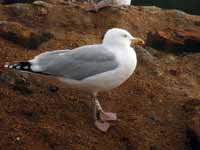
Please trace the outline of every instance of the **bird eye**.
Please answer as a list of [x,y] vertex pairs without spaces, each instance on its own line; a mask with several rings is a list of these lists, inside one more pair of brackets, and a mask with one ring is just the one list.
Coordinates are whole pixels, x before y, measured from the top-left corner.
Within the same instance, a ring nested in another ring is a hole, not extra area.
[[127,38],[129,36],[127,34],[123,34],[123,37]]

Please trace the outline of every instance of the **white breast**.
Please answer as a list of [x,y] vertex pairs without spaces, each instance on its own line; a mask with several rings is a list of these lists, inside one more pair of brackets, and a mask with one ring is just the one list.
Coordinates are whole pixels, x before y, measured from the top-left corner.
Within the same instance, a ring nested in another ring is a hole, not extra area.
[[118,76],[119,76],[120,80],[124,82],[126,80],[131,76],[135,69],[137,64],[137,59],[135,51],[130,46],[129,50],[128,48],[126,54],[125,52],[124,54],[122,50],[121,54],[118,54],[120,61],[118,62],[121,62],[120,72]]
[[130,47],[124,49],[124,47],[120,48],[119,47],[113,50],[113,47],[111,48],[114,52],[115,50],[116,59],[118,60],[119,64],[119,65],[116,69],[89,77],[85,79],[80,81],[76,81],[62,78],[61,80],[70,85],[77,88],[88,91],[93,92],[105,91],[110,90],[119,86],[123,83],[131,76],[135,69],[136,68],[137,60],[135,51]]
[[88,90],[96,92],[101,91],[105,91],[110,90],[119,86],[123,83],[131,76],[135,69],[136,68],[137,60],[135,51],[130,47],[131,48],[126,51],[119,51],[119,53],[117,53],[117,58],[119,61],[119,67],[116,69],[108,72],[102,73],[93,77],[88,78],[82,82],[84,85],[88,85],[85,87],[92,87],[89,89]]

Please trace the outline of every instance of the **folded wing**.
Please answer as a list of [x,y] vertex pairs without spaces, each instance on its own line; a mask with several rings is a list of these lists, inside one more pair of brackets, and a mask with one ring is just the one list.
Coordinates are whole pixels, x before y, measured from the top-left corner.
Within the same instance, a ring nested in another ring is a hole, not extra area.
[[37,56],[32,60],[28,61],[31,63],[31,67],[33,71],[51,75],[64,77],[67,78],[75,80],[82,80],[88,77],[116,69],[118,65],[118,62],[117,62],[114,54],[101,45],[94,45],[90,46],[86,46],[74,49],[75,50],[64,50],[44,53]]

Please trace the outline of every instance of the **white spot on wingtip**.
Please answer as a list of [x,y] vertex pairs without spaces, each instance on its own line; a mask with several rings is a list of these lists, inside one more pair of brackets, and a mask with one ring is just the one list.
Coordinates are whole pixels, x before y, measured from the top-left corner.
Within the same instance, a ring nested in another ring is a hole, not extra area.
[[28,66],[24,66],[26,67],[22,67],[27,70],[28,68]]
[[10,66],[7,64],[5,64],[4,67],[7,68]]
[[10,67],[9,66],[9,63],[7,61],[4,66],[6,68]]
[[9,65],[8,68],[12,69],[13,67],[13,65]]
[[20,69],[21,67],[22,66],[17,66],[16,69]]

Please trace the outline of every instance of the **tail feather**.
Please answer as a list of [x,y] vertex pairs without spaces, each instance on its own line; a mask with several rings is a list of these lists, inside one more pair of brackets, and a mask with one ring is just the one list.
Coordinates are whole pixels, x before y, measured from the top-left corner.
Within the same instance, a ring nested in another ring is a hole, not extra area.
[[6,68],[19,70],[23,71],[34,72],[31,68],[31,65],[33,65],[29,62],[18,62],[20,63],[12,64],[5,64],[4,67]]

